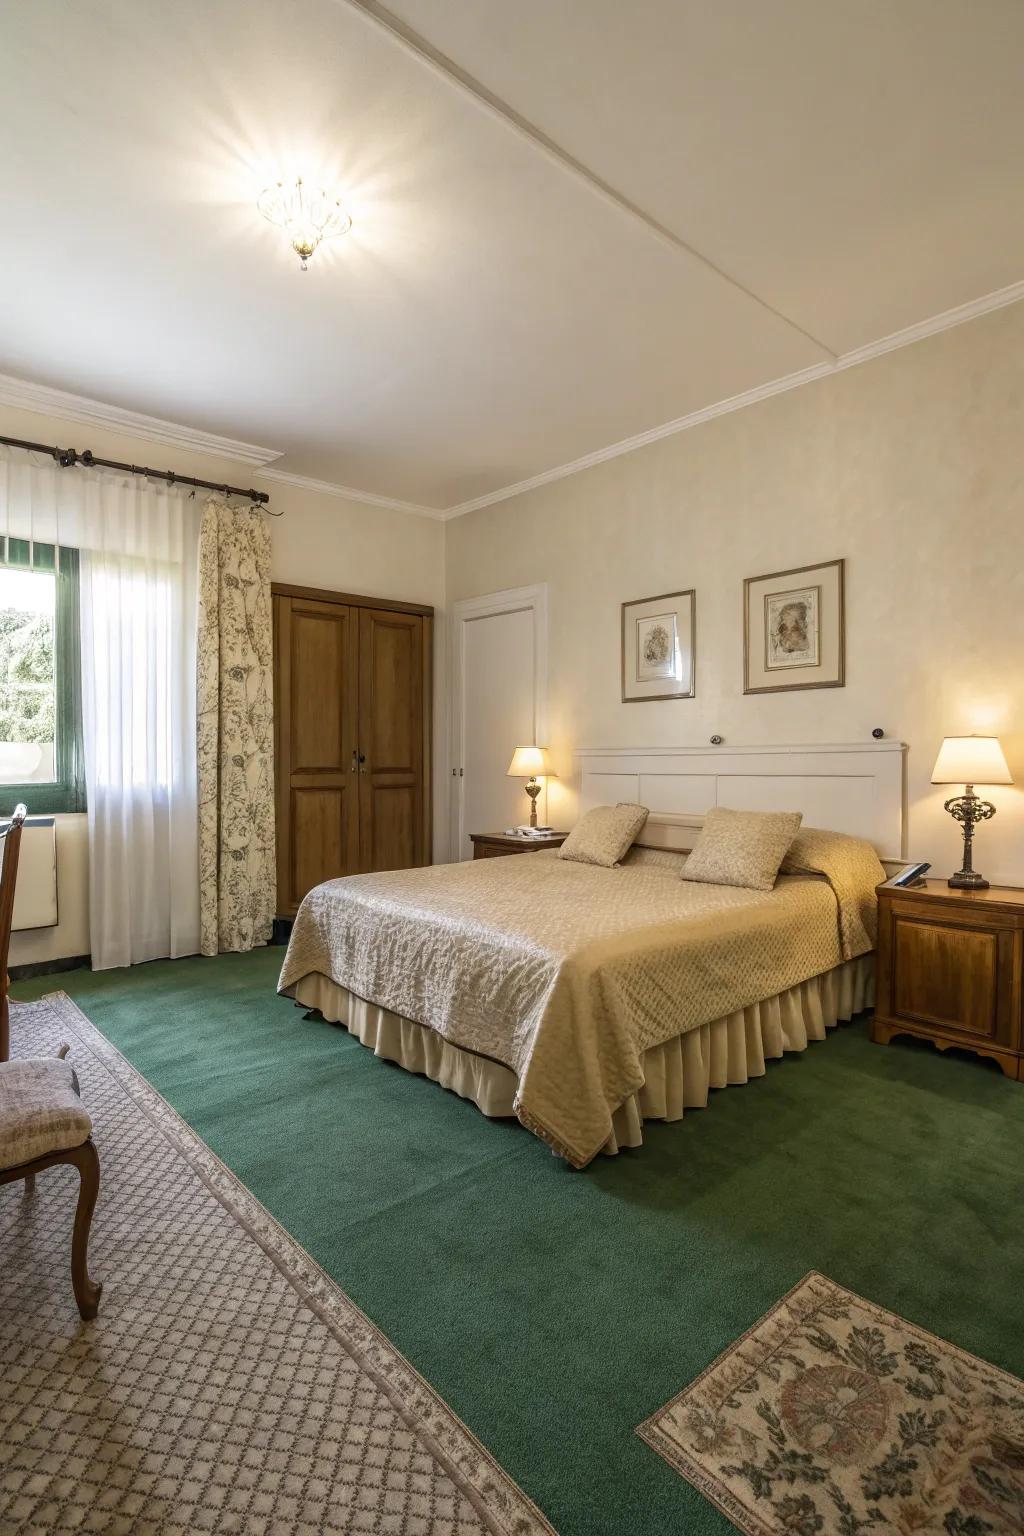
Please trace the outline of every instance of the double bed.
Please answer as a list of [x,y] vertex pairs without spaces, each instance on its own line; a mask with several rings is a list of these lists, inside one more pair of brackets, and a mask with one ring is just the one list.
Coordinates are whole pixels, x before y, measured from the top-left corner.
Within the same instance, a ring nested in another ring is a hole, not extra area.
[[[678,1119],[686,1108],[706,1103],[709,1089],[763,1074],[765,1059],[800,1049],[872,1002],[876,885],[884,876],[873,841],[866,836],[803,832],[773,889],[765,891],[683,880],[684,850],[635,846],[614,869],[570,862],[553,851],[343,879],[322,884],[307,896],[297,916],[280,980],[280,991],[347,1028],[378,1054],[472,1099],[486,1115],[512,1115],[577,1168],[599,1154],[641,1144],[644,1119]],[[606,793],[594,769],[582,782],[591,804],[622,795],[624,774],[613,773]],[[646,838],[669,843],[685,816],[660,813]],[[638,770],[634,791],[682,792],[680,784],[647,784]],[[783,775],[772,776],[776,802]],[[796,759],[806,778],[806,751]]]

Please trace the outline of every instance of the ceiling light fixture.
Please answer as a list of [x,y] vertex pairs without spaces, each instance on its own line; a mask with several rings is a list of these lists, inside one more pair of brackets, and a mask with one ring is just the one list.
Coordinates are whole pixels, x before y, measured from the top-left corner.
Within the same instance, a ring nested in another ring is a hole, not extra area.
[[265,189],[257,201],[258,211],[270,222],[283,228],[295,253],[299,256],[302,270],[307,270],[307,263],[323,239],[343,234],[351,227],[352,219],[335,193],[323,189],[307,187],[300,176],[292,184],[280,181]]

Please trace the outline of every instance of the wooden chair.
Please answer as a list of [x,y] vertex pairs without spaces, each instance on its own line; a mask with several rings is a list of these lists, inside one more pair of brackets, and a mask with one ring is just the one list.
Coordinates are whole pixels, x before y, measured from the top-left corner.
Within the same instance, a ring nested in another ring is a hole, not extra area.
[[61,1163],[71,1163],[79,1170],[80,1186],[72,1239],[72,1285],[81,1316],[87,1320],[96,1317],[102,1286],[89,1278],[87,1265],[88,1239],[99,1188],[100,1172],[98,1153],[91,1139],[92,1123],[81,1101],[77,1076],[65,1058],[67,1046],[56,1057],[10,1060],[8,957],[21,835],[27,809],[19,804],[4,835],[3,863],[0,872],[0,1185],[24,1179],[26,1198],[33,1193],[36,1174]]
[[24,822],[27,813],[25,805],[18,803],[5,831],[0,836],[3,840],[3,860],[0,872],[0,1063],[6,1062],[10,1055],[9,1005],[9,987],[8,962],[17,875]]

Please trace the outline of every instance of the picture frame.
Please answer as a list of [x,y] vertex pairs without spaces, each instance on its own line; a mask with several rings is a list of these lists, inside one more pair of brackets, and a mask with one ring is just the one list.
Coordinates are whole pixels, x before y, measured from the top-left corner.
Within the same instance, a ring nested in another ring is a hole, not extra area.
[[621,606],[622,649],[621,696],[624,703],[689,698],[695,695],[695,590],[686,590],[623,602]]
[[753,694],[845,686],[845,559],[840,559],[744,579],[743,593],[744,611],[744,694]]

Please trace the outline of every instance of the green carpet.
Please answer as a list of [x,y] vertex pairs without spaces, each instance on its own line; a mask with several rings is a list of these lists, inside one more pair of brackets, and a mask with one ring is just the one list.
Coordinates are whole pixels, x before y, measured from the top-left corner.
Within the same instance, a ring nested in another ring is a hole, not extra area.
[[[1024,1087],[1005,1080],[993,1065],[913,1044],[873,1047],[861,1022],[841,1028],[826,1042],[769,1067],[766,1079],[714,1095],[710,1107],[673,1126],[649,1125],[645,1147],[575,1174],[515,1124],[491,1123],[453,1095],[376,1060],[338,1027],[307,1017],[273,992],[282,949],[250,955],[168,962],[96,975],[83,971],[21,983],[13,991],[26,999],[62,986],[420,1369],[566,1536],[596,1533],[727,1532],[729,1523],[635,1436],[634,1427],[675,1393],[811,1268],[1012,1372],[1024,1375],[1024,1222]],[[103,1275],[113,1302],[118,1277]]]

